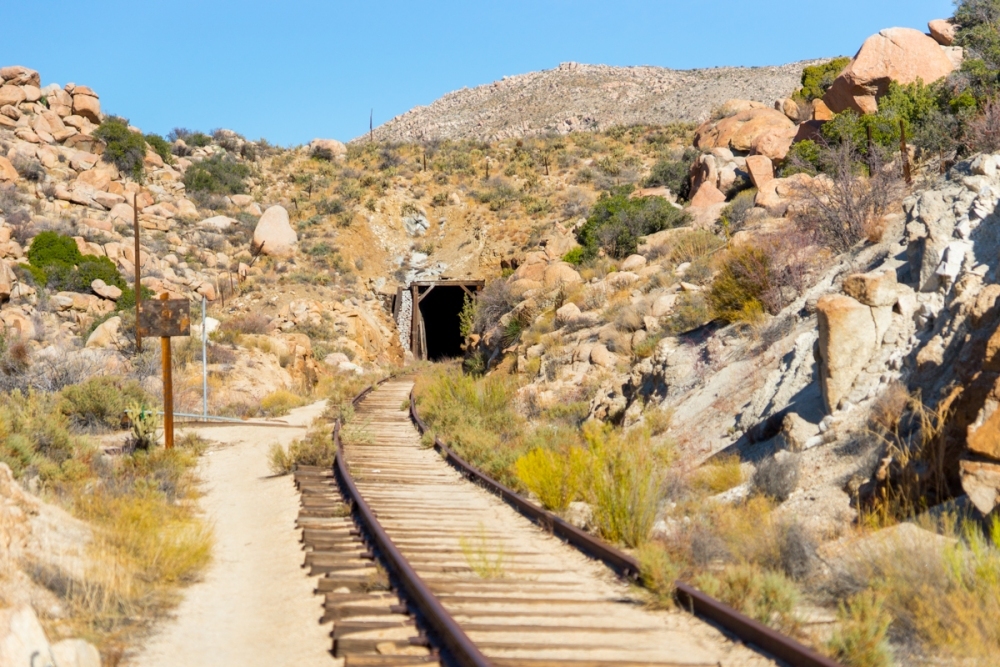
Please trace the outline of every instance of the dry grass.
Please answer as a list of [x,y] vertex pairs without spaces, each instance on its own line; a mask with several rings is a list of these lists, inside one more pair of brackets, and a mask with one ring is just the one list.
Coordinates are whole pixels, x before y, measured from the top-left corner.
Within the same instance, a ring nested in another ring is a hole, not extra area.
[[293,409],[303,405],[309,400],[285,389],[278,389],[261,399],[260,404],[260,412],[267,417],[277,417],[286,415]]
[[731,489],[743,483],[743,476],[740,464],[740,459],[736,454],[722,457],[704,465],[692,474],[691,483],[695,488],[714,495]]
[[883,596],[870,591],[865,591],[852,596],[838,607],[838,626],[827,645],[830,654],[847,667],[889,667],[892,663],[892,655],[888,645],[887,633],[892,619],[884,609],[885,600]]
[[477,534],[472,537],[461,536],[459,540],[460,547],[469,566],[476,575],[484,579],[497,579],[504,577],[504,565],[505,555],[503,544],[498,540],[492,540],[486,536],[485,528],[481,523]]

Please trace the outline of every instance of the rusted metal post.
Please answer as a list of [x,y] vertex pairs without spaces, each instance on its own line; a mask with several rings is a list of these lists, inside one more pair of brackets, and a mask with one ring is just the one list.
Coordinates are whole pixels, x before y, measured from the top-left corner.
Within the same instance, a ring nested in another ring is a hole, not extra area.
[[912,185],[912,177],[907,145],[906,138],[906,134],[904,121],[900,118],[900,129],[901,133],[900,140],[900,147],[903,166],[904,178],[907,185]]
[[134,290],[136,313],[136,345],[138,353],[142,351],[142,343],[141,334],[139,328],[139,313],[141,305],[140,253],[139,217],[138,212],[138,199],[139,191],[133,194],[134,224],[134,249],[135,253],[134,260]]
[[[173,448],[174,440],[174,431],[173,418],[174,414],[173,399],[172,376],[171,341],[170,336],[162,336],[161,341],[163,370],[164,398],[164,431],[165,447],[169,449]],[[169,297],[167,292],[161,294],[160,299],[166,301]]]

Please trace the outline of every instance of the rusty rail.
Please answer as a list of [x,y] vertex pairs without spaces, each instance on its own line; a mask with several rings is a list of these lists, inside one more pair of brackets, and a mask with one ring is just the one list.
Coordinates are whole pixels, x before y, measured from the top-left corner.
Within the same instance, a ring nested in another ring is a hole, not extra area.
[[[696,615],[714,622],[746,643],[755,645],[768,654],[795,667],[841,667],[836,661],[821,655],[789,637],[785,636],[688,585],[678,580],[675,595],[680,606]],[[456,454],[439,438],[435,436],[434,446],[448,461],[468,478],[497,494],[522,514],[582,551],[604,562],[621,575],[639,582],[640,566],[636,559],[532,503],[504,485],[491,478]],[[430,430],[417,413],[414,392],[410,393],[410,416],[422,434]]]
[[[335,424],[333,436],[336,448],[334,473],[355,511],[357,519],[367,533],[373,547],[377,550],[399,589],[413,605],[435,637],[454,662],[462,667],[488,667],[492,664],[480,651],[434,595],[394,544],[357,488],[345,460],[340,436],[341,424],[339,418]],[[352,405],[357,406],[375,387],[389,380],[391,376],[365,389],[352,400]]]

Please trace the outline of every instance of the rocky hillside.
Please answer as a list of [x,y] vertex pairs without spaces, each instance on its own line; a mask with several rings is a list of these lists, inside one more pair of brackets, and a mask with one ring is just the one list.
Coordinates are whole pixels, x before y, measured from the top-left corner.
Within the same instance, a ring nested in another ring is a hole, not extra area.
[[417,107],[376,128],[374,134],[377,141],[394,143],[455,139],[490,141],[550,133],[604,130],[615,126],[640,125],[666,125],[676,122],[704,122],[717,106],[732,98],[748,99],[768,104],[787,96],[798,87],[803,67],[816,62],[809,61],[774,67],[729,67],[695,70],[674,70],[657,67],[624,67],[563,63],[554,69],[506,77],[493,83],[449,93],[425,107]]

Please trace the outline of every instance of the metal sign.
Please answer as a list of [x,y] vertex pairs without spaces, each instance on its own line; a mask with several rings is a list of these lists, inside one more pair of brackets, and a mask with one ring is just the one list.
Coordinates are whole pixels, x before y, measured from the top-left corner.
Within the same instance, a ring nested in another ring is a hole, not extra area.
[[141,336],[146,337],[162,337],[185,336],[190,335],[190,302],[186,299],[174,299],[172,300],[147,300],[142,302],[139,310],[138,323],[138,329]]

